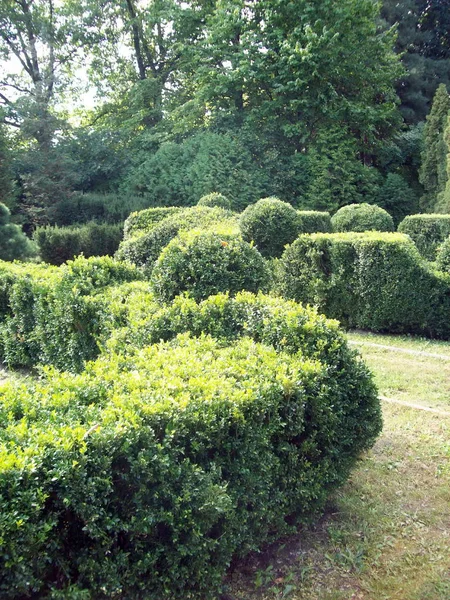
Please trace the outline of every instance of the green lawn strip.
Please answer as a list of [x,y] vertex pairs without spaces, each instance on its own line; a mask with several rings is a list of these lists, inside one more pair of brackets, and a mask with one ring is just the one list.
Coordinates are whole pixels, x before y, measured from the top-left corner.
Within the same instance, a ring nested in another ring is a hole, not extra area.
[[437,346],[425,347],[426,342],[421,338],[407,340],[401,337],[391,338],[391,350],[367,345],[365,343],[386,344],[386,336],[352,333],[347,335],[351,341],[356,341],[355,347],[360,353],[374,374],[380,395],[391,398],[439,409],[446,411],[450,411],[450,361],[419,354],[414,355],[395,350],[396,348],[437,353],[450,357],[450,343],[439,342]]
[[361,347],[368,343],[392,346],[394,351],[395,348],[401,348],[415,351],[439,354],[450,358],[450,342],[429,339],[424,337],[417,336],[390,334],[380,334],[357,330],[353,330],[346,333],[348,338],[352,342],[361,342]]

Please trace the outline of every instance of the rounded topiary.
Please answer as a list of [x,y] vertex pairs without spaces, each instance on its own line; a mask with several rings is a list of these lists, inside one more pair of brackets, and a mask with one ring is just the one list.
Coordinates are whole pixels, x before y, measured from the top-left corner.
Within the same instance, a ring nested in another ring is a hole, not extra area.
[[169,301],[185,291],[198,301],[218,292],[228,292],[232,295],[243,290],[255,292],[265,287],[268,282],[268,271],[264,260],[257,249],[235,235],[224,235],[213,232],[200,233],[196,231],[192,231],[178,237],[168,244],[161,254],[152,272],[152,285],[155,295],[163,301]]
[[222,194],[215,192],[203,196],[197,203],[200,206],[217,207],[229,210],[233,210],[232,201]]
[[7,261],[17,260],[29,258],[35,256],[37,252],[35,246],[26,236],[18,225],[10,224],[10,212],[6,205],[0,203],[0,259]]
[[392,232],[395,230],[394,221],[387,211],[378,206],[365,203],[359,204],[350,204],[339,209],[331,219],[333,228],[335,232],[349,232],[347,231],[361,232],[373,230],[379,231]]
[[281,256],[285,246],[295,240],[299,233],[299,228],[297,211],[289,204],[274,197],[268,197],[260,200],[256,203],[247,207],[241,215],[240,224],[241,233],[244,240],[250,242],[254,242],[263,256],[268,257],[276,257]]
[[436,265],[438,270],[450,273],[450,236],[437,248],[437,256]]

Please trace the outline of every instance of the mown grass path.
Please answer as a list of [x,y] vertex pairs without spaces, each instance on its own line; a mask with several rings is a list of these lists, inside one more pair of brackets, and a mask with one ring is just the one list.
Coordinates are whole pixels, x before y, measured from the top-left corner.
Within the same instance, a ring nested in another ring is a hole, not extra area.
[[384,430],[371,452],[363,457],[347,485],[334,496],[325,515],[314,525],[238,565],[229,578],[230,597],[239,600],[267,600],[285,598],[299,600],[450,600],[450,343],[398,336],[386,336],[353,332],[348,335],[350,343],[357,348],[373,372],[383,401]]

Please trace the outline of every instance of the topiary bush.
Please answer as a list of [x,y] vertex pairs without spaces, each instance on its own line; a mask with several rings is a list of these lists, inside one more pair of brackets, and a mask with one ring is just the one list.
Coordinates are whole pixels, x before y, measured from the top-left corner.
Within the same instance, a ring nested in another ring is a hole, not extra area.
[[131,213],[124,223],[124,240],[130,239],[138,235],[142,235],[149,231],[166,218],[176,214],[183,210],[181,207],[157,207]]
[[[348,347],[335,322],[329,322],[313,310],[276,299],[242,293],[239,297],[217,296],[199,304],[188,298],[178,298],[175,304],[162,308],[154,328],[195,329],[201,335],[193,339],[187,334],[140,349],[127,348],[125,353],[112,352],[90,364],[82,375],[50,373],[49,380],[19,386],[11,384],[2,387],[0,443],[0,493],[2,530],[0,596],[6,600],[20,597],[59,598],[147,598],[151,600],[216,599],[226,569],[235,554],[243,554],[291,531],[322,509],[330,491],[346,479],[360,452],[370,448],[381,428],[380,404],[368,370]],[[201,334],[202,324],[221,333],[221,341]]]
[[216,228],[227,228],[231,231],[237,231],[236,221],[237,217],[229,211],[216,207],[198,206],[183,210],[164,219],[145,232],[141,233],[135,228],[135,237],[126,240],[120,244],[116,257],[120,260],[124,260],[143,268],[146,276],[150,276],[153,267],[161,252],[166,245],[181,232],[196,228],[200,228],[204,230],[210,230]]
[[450,335],[450,279],[442,274],[431,270],[429,266],[421,257],[411,240],[406,236],[399,234],[367,232],[363,233],[317,234],[300,236],[285,252],[281,258],[278,288],[285,297],[317,305],[320,311],[330,317],[338,319],[347,326],[380,331],[416,333],[448,339]]
[[38,227],[34,234],[34,239],[38,245],[41,258],[47,263],[58,266],[82,254],[86,257],[112,255],[117,251],[122,237],[122,225],[100,224],[92,222],[86,225],[75,227],[62,227],[52,226]]
[[333,230],[336,232],[361,232],[373,230],[384,232],[391,232],[395,231],[394,221],[387,211],[378,206],[365,203],[359,204],[351,204],[341,208],[335,213],[331,219]]
[[437,248],[436,257],[436,268],[439,270],[450,274],[450,236]]
[[436,252],[438,248],[450,234],[450,215],[444,214],[418,214],[408,216],[399,224],[398,229],[399,232],[409,235],[416,245],[422,256],[428,260],[432,261],[436,259]]
[[316,211],[297,211],[298,235],[307,233],[326,232],[331,232],[332,230],[331,216],[328,212]]
[[242,214],[239,223],[241,233],[244,240],[248,242],[254,242],[261,253],[264,257],[277,257],[281,255],[286,244],[290,243],[295,240],[299,233],[299,228],[298,213],[291,205],[276,198],[272,197],[259,200],[256,204],[251,205],[246,208]]
[[10,223],[10,212],[7,206],[0,202],[0,260],[10,261],[17,260],[25,260],[36,256],[37,250],[35,246],[26,236],[22,231],[19,226]]
[[197,204],[197,205],[202,206],[215,207],[219,207],[228,210],[233,210],[233,205],[231,200],[222,194],[214,192],[201,197]]
[[187,291],[194,299],[203,299],[210,295],[227,291],[232,295],[243,290],[255,292],[265,288],[268,283],[268,272],[264,259],[255,247],[242,240],[239,236],[212,232],[202,233],[194,230],[176,238],[163,250],[152,272],[151,283],[155,296],[164,302],[169,302],[177,295]]

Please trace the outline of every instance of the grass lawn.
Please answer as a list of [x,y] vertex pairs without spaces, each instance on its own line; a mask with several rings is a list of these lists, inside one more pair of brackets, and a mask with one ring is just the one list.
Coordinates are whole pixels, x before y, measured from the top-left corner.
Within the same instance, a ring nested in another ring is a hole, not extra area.
[[355,332],[348,335],[350,341],[361,353],[373,371],[382,396],[440,410],[448,414],[433,413],[389,402],[383,402],[384,430],[372,451],[363,456],[350,481],[332,499],[325,514],[318,523],[238,564],[228,578],[230,600],[264,600],[286,598],[297,600],[450,600],[450,343],[432,342],[419,338],[374,335]]

